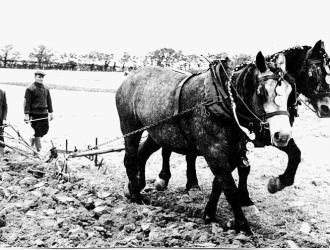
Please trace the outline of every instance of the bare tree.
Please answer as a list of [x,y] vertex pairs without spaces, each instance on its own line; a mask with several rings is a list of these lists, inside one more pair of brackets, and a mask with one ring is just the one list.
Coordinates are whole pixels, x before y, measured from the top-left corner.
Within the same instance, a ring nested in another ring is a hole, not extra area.
[[51,56],[52,58],[54,54],[50,51],[52,50],[47,49],[45,45],[39,45],[38,47],[33,49],[33,53],[32,51],[29,56],[32,60],[36,59],[38,64],[39,69],[44,67],[44,64],[49,65],[51,61]]
[[98,64],[98,65],[102,64],[103,66],[103,70],[106,71],[107,71],[108,68],[110,63],[113,59],[114,58],[114,54],[103,53],[101,52],[96,51],[92,51],[83,57],[87,59],[91,62],[91,70],[93,70],[94,66],[94,64]]
[[174,49],[168,48],[163,48],[154,51],[150,53],[150,57],[152,61],[156,61],[156,65],[158,66],[169,67],[173,65],[173,64],[176,60],[179,55],[178,54]]
[[7,44],[9,45],[5,45],[2,49],[1,47],[1,52],[0,59],[3,63],[4,68],[6,68],[9,61],[13,61],[17,60],[20,56],[20,53],[17,51],[13,51],[14,46],[11,44]]
[[190,54],[192,55],[188,55],[186,58],[188,66],[188,70],[200,68],[203,66],[204,62],[201,58],[201,57],[198,56],[194,54]]
[[129,62],[131,60],[131,56],[128,52],[124,52],[122,57],[121,57],[120,61],[122,64],[122,68],[124,71],[125,65],[125,64]]
[[245,63],[254,61],[254,58],[250,55],[242,54],[242,53],[238,55],[234,55],[232,58],[232,63],[234,67],[238,66]]
[[98,53],[99,60],[102,61],[103,61],[103,70],[106,71],[107,71],[108,68],[110,63],[113,59],[114,58],[114,54],[113,53],[107,54],[109,53]]
[[62,53],[64,54],[60,54],[59,57],[62,62],[65,63],[72,61],[77,61],[78,59],[78,55],[75,53]]

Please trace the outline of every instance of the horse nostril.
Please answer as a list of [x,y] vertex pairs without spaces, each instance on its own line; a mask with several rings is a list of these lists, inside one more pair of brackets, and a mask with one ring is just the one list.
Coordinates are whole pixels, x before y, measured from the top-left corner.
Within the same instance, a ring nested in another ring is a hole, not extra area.
[[329,107],[325,105],[321,105],[320,109],[321,107],[321,111],[323,114],[327,114],[330,113],[330,111]]
[[289,138],[289,135],[283,135],[281,138],[282,143],[283,142],[287,142]]
[[278,141],[280,140],[280,132],[275,132],[274,137],[275,140]]
[[290,136],[288,134],[279,132],[275,132],[274,135],[274,140],[277,142],[286,143],[288,140]]

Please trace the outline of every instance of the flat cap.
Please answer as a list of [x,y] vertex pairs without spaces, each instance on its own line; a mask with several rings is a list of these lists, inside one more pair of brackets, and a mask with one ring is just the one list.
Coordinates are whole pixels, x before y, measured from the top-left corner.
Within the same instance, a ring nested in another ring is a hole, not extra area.
[[39,75],[43,76],[47,75],[45,73],[39,70],[35,72],[35,75]]

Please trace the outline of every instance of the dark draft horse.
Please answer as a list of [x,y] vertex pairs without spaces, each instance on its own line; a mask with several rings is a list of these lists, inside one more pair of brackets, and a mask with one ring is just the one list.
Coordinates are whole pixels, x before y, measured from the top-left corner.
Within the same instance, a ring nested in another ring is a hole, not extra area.
[[[277,53],[268,57],[268,61],[274,62],[280,53],[285,55],[287,72],[296,79],[296,87],[297,95],[302,94],[306,97],[312,108],[319,118],[330,117],[330,75],[329,58],[326,52],[322,41],[318,41],[313,47],[307,46],[297,46]],[[294,178],[299,164],[301,160],[301,152],[292,137],[287,146],[278,148],[288,154],[288,164],[285,172],[281,175],[270,180],[268,186],[269,193],[274,193],[294,183]],[[239,179],[239,183],[238,187],[240,199],[242,206],[247,207],[248,211],[254,212],[258,211],[251,200],[247,188],[247,178],[250,171],[250,165],[246,165],[241,162],[238,167]],[[171,175],[169,162],[171,151],[163,147],[162,155],[163,157],[163,164],[162,169],[156,182],[156,188],[163,191],[167,186]],[[199,189],[198,181],[195,167],[196,155],[190,154],[186,156],[187,166],[187,179],[186,190]],[[256,147],[262,147],[266,145],[270,145],[270,140],[268,136],[258,136],[254,142]],[[297,115],[297,104],[293,102],[289,104],[290,117],[290,121],[293,125],[294,120]]]
[[[266,124],[269,128],[272,144],[276,146],[285,146],[291,138],[291,129],[287,104],[295,89],[293,80],[286,75],[280,67],[272,70],[267,66],[263,56],[260,51],[256,58],[256,63],[250,64],[243,68],[241,74],[226,85],[227,68],[219,62],[213,63],[207,71],[189,78],[182,86],[178,103],[180,112],[191,110],[159,124],[158,122],[172,116],[176,108],[175,93],[179,83],[187,76],[169,69],[154,67],[142,68],[132,72],[124,81],[116,93],[116,105],[120,120],[121,131],[125,135],[131,132],[130,136],[125,136],[125,152],[124,163],[129,181],[128,186],[129,193],[128,197],[132,202],[142,203],[144,198],[140,192],[145,186],[145,165],[150,155],[161,147],[185,155],[194,154],[203,156],[207,162],[214,176],[211,194],[203,215],[206,221],[214,221],[216,217],[217,203],[222,190],[232,208],[235,219],[235,227],[237,231],[242,230],[250,234],[252,233],[242,210],[237,188],[231,172],[239,165],[241,156],[245,154],[248,134],[241,129],[235,116],[244,117],[245,123],[258,121],[262,127]],[[216,103],[212,100],[205,100],[205,89],[212,85],[216,91]],[[140,129],[148,126],[148,138],[139,146],[142,133]],[[205,103],[209,103],[210,110],[216,110],[217,115],[211,115],[205,109]],[[237,113],[234,109],[237,104]]]

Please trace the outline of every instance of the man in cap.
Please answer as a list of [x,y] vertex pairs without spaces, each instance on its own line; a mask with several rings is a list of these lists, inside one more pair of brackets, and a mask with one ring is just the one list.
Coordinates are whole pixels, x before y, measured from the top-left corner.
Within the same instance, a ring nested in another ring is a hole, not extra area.
[[0,155],[1,157],[4,153],[4,149],[5,145],[3,144],[4,142],[3,131],[4,133],[4,125],[6,125],[7,109],[7,107],[6,94],[4,90],[0,89],[0,142]]
[[24,121],[27,122],[31,121],[31,126],[34,130],[35,133],[33,138],[31,138],[31,146],[35,145],[38,152],[41,148],[41,138],[48,133],[49,127],[49,120],[53,120],[53,110],[51,96],[48,88],[44,86],[43,82],[45,73],[41,71],[35,71],[35,81],[27,88],[25,92],[24,107],[24,112],[25,116]]

